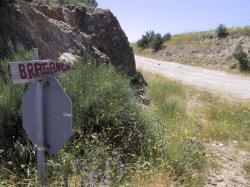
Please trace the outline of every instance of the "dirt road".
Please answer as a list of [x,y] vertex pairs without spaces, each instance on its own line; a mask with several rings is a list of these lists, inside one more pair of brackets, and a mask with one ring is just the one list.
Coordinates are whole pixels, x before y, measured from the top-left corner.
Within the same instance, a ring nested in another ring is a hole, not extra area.
[[168,78],[181,81],[186,84],[188,84],[208,89],[222,93],[228,94],[244,99],[250,99],[250,77],[246,77],[235,75],[230,74],[225,72],[196,67],[185,65],[180,64],[172,62],[166,62],[160,61],[138,56],[135,56],[136,64],[137,68],[154,73],[157,73]]

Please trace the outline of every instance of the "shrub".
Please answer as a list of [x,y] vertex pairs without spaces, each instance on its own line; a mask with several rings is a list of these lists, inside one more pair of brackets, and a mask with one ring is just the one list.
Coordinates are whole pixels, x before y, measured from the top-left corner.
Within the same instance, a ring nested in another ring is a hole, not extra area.
[[148,42],[146,38],[144,37],[141,38],[141,39],[136,42],[138,43],[136,43],[138,47],[142,48],[146,48],[148,46]]
[[245,70],[249,70],[250,68],[250,58],[249,58],[247,53],[243,51],[243,49],[241,45],[239,45],[236,49],[233,55],[234,56],[236,60],[238,60],[240,66],[240,70],[244,71]]
[[225,25],[221,24],[217,27],[216,31],[217,35],[219,38],[226,37],[228,35],[228,31]]
[[157,51],[157,50],[161,49],[163,42],[163,40],[160,34],[155,34],[155,35],[150,42],[150,47],[155,50]]
[[148,33],[148,30],[144,36],[143,34],[141,39],[137,41],[137,46],[143,48],[151,48],[155,50],[157,50],[161,49],[163,43],[163,39],[161,35],[162,34],[157,33],[156,35],[154,31],[149,31]]
[[147,122],[143,117],[134,94],[136,93],[129,87],[129,79],[124,76],[117,73],[111,65],[101,65],[78,63],[76,72],[70,74],[62,75],[61,81],[65,89],[71,97],[73,101],[73,105],[75,120],[75,126],[77,129],[75,136],[79,137],[84,134],[88,136],[95,134],[102,139],[102,142],[106,142],[107,144],[120,149],[124,154],[127,153],[138,155],[145,151],[143,146],[146,144],[142,143],[147,135]]
[[[116,184],[121,182],[126,175],[126,169],[125,164],[134,163],[140,157],[147,159],[152,156],[151,146],[154,141],[154,136],[150,129],[149,123],[142,111],[135,96],[135,92],[130,86],[130,80],[125,76],[116,72],[114,68],[110,65],[96,65],[90,61],[88,64],[81,61],[76,64],[77,70],[62,75],[58,78],[66,91],[72,99],[74,116],[73,121],[73,136],[64,148],[59,154],[55,156],[48,154],[47,161],[48,165],[47,169],[47,173],[51,182],[58,176],[65,178],[69,175],[79,176],[78,185],[81,180],[98,183],[105,179],[106,175],[110,175],[109,180],[113,180]],[[26,178],[25,184],[31,181],[36,181],[35,156],[34,151],[22,128],[21,121],[21,99],[26,87],[25,85],[11,85],[8,79],[0,79],[0,181],[6,181],[6,186],[15,184]],[[3,71],[7,74],[7,61],[28,60],[33,59],[32,51],[28,51],[20,45],[16,49],[12,48],[10,52],[11,59],[7,59],[1,62],[3,65]],[[80,165],[76,164],[73,160],[80,160]],[[88,169],[82,169],[83,161]],[[107,161],[111,157],[113,163]]]
[[165,42],[170,40],[171,38],[171,34],[170,33],[166,33],[163,37],[163,41]]

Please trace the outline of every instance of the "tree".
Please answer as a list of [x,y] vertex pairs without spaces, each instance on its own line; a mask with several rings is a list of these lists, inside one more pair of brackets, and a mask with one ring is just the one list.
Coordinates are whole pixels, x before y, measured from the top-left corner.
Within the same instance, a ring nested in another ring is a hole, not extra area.
[[83,0],[83,2],[87,5],[91,6],[92,7],[97,7],[98,6],[98,2],[97,4],[96,0]]
[[227,27],[225,25],[221,24],[217,27],[216,31],[217,35],[219,38],[226,37],[228,34]]
[[150,47],[155,50],[157,51],[157,50],[161,49],[163,42],[163,40],[161,34],[157,33],[157,35],[156,33],[152,40],[151,42],[150,40]]
[[147,31],[145,35],[144,36],[143,34],[141,39],[137,41],[137,46],[143,48],[149,48],[149,47],[155,50],[159,50],[162,46],[163,42],[163,38],[162,38],[161,34],[157,33],[156,35],[154,31]]
[[141,39],[136,42],[138,43],[136,43],[138,47],[143,48],[147,48],[148,44],[148,42],[145,36],[143,35]]
[[171,39],[171,34],[170,33],[166,33],[163,37],[163,41],[165,42]]

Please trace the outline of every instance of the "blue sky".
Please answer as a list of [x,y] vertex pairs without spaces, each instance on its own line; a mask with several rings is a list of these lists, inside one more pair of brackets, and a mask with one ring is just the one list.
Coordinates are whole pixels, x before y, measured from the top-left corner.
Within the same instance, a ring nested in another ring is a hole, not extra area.
[[169,32],[172,34],[176,34],[190,32],[212,30],[216,28],[221,23],[225,24],[227,27],[248,26],[250,25],[250,0],[97,0],[99,8],[110,9],[118,19],[130,42],[134,42],[140,38],[142,34],[149,30],[153,30],[162,34]]

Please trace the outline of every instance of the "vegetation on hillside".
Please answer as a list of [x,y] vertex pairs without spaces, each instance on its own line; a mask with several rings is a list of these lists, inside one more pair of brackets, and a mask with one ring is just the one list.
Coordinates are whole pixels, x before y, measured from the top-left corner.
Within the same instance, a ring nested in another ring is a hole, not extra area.
[[246,70],[250,70],[250,56],[245,52],[244,51],[241,45],[238,45],[233,55],[234,55],[235,59],[238,60],[238,61],[240,65],[240,70],[244,71]]
[[[95,65],[94,61],[82,62],[77,62],[77,70],[60,76],[59,80],[73,101],[73,136],[61,151],[56,155],[47,154],[46,158],[47,175],[49,184],[57,186],[67,183],[72,185],[87,184],[94,186],[99,185],[141,185],[145,183],[145,177],[147,182],[164,182],[164,184],[176,183],[193,186],[203,184],[204,167],[207,159],[211,154],[204,149],[203,143],[215,140],[225,141],[238,140],[243,148],[249,149],[249,118],[250,112],[248,103],[238,103],[216,97],[209,93],[196,90],[177,82],[163,80],[160,76],[144,74],[149,82],[148,92],[151,99],[151,103],[146,110],[142,109],[135,96],[135,91],[131,89],[129,79],[115,70],[111,65]],[[23,92],[27,89],[27,85],[11,85],[8,77],[3,76],[0,80],[0,180],[2,185],[37,185],[37,173],[35,161],[35,151],[22,128],[21,121],[21,100]],[[7,76],[7,62],[33,59],[33,53],[18,45],[15,49],[11,48],[9,58],[1,61],[4,71]]]
[[[106,183],[112,181],[120,184],[127,172],[125,164],[134,163],[138,157],[152,158],[152,146],[155,142],[154,135],[149,126],[149,122],[142,112],[134,95],[134,91],[130,88],[128,79],[124,76],[117,73],[112,66],[102,65],[96,66],[94,62],[84,63],[79,61],[76,71],[61,76],[59,80],[72,100],[74,117],[73,119],[74,129],[73,135],[65,148],[57,156],[48,155],[47,166],[48,169],[47,174],[52,181],[56,179],[64,178],[79,177],[79,182],[90,183]],[[20,109],[22,94],[26,89],[26,85],[11,85],[9,79],[0,79],[0,138],[0,160],[1,170],[0,179],[8,185],[12,185],[21,181],[27,177],[31,183],[36,181],[36,175],[34,151],[22,128],[21,121],[21,109]],[[16,54],[1,62],[6,76],[7,74],[7,62],[12,61],[32,59],[32,53],[19,45],[15,50]]]
[[[201,163],[205,161],[197,156],[202,155],[213,163],[216,157],[203,146],[206,144],[215,142],[215,141],[224,143],[233,141],[237,142],[238,148],[250,151],[250,139],[249,135],[250,131],[250,101],[240,101],[214,94],[194,88],[191,86],[186,86],[179,82],[170,80],[155,74],[145,72],[143,74],[149,85],[148,92],[151,99],[150,109],[161,120],[162,128],[162,132],[166,131],[168,139],[169,139],[166,145],[170,152],[165,152],[167,158],[162,155],[160,158],[165,162],[172,162],[176,164],[174,168],[176,174],[182,168],[182,164],[186,162],[192,165],[199,164],[200,167],[205,169]],[[191,180],[182,175],[185,179],[183,182],[183,186],[203,186],[206,173],[204,170],[191,170],[187,169],[187,171],[191,172]],[[153,183],[160,184],[165,181],[160,177],[156,183],[154,179],[149,179]],[[244,167],[247,171],[249,163],[245,163]],[[160,143],[159,149],[162,148]],[[142,180],[140,184],[144,184]]]
[[[129,182],[129,178],[139,171],[151,172],[155,171],[166,172],[174,176],[180,176],[188,174],[189,170],[199,170],[204,162],[204,156],[198,153],[200,149],[196,143],[192,144],[187,147],[189,139],[186,139],[181,143],[183,147],[182,151],[172,155],[172,153],[177,147],[171,143],[172,139],[168,131],[163,128],[160,118],[150,114],[142,110],[135,96],[135,91],[131,89],[129,79],[115,70],[111,65],[100,65],[96,66],[95,62],[90,61],[86,62],[81,61],[77,63],[77,70],[60,76],[59,80],[71,98],[73,103],[73,136],[61,151],[56,155],[47,154],[46,159],[47,175],[49,184],[54,185],[59,185],[67,183],[73,184],[108,185],[117,185],[125,182]],[[21,103],[22,96],[28,85],[11,85],[9,78],[7,76],[7,62],[33,59],[33,54],[19,44],[16,48],[11,48],[9,57],[1,61],[2,68],[5,76],[0,79],[0,173],[0,180],[2,185],[33,185],[37,184],[37,173],[35,161],[35,151],[22,128]],[[189,156],[185,157],[178,154],[184,154]]]
[[144,36],[143,34],[141,39],[136,42],[138,43],[136,43],[138,47],[145,49],[146,48],[150,48],[155,50],[156,51],[162,48],[162,44],[166,41],[170,40],[171,36],[171,34],[170,33],[166,33],[162,38],[161,34],[157,33],[156,33],[153,31],[148,31],[150,32],[146,32],[146,33]]
[[216,33],[219,38],[225,37],[229,34],[226,26],[222,24],[220,24],[216,29]]
[[[242,70],[240,61],[236,58],[234,54],[237,49],[237,47],[240,43],[245,53],[250,53],[249,45],[250,27],[236,28],[227,28],[222,26],[217,28],[218,34],[216,30],[212,31],[203,32],[187,33],[174,35],[168,40],[163,43],[161,49],[157,51],[148,47],[148,48],[143,47],[143,48],[138,45],[139,40],[137,43],[132,44],[133,49],[136,54],[144,56],[158,59],[166,61],[172,61],[180,63],[203,67],[215,69],[225,70],[230,72],[239,73],[238,66],[240,70]],[[220,33],[225,33],[220,37],[217,35]]]
[[98,6],[98,2],[95,0],[33,0],[34,2],[46,4],[67,4],[80,5],[84,5],[90,7],[96,7]]

